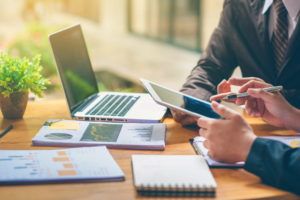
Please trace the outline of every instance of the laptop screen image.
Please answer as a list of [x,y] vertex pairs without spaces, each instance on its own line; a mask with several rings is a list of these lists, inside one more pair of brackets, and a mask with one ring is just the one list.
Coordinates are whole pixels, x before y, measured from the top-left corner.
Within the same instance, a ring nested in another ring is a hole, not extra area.
[[83,35],[80,25],[75,26],[71,27],[50,35],[49,37],[59,74],[61,78],[62,83],[66,97],[71,113],[79,106],[79,102],[81,102],[90,96],[99,92],[98,89],[97,84],[93,70],[91,64],[86,46]]

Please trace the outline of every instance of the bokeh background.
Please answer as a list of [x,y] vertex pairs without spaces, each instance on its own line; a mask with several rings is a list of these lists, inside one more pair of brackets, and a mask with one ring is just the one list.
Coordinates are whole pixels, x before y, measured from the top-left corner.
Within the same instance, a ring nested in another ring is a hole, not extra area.
[[[53,99],[64,98],[48,39],[49,34],[74,24],[80,23],[82,27],[94,71],[95,71],[98,84],[100,90],[138,92],[145,92],[139,81],[141,77],[173,89],[179,90],[192,69],[196,66],[201,54],[207,46],[210,36],[218,23],[224,0],[0,0],[0,51],[6,52],[16,56],[32,58],[35,54],[42,54],[41,64],[44,68],[42,74],[51,80],[51,84],[46,91],[45,99]],[[31,100],[42,100],[31,94]],[[233,76],[241,76],[238,68]]]

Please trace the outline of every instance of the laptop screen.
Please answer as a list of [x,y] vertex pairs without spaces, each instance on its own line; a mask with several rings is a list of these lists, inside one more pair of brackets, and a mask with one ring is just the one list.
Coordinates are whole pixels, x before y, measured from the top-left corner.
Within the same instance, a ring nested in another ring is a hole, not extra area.
[[57,67],[62,83],[62,84],[66,97],[71,113],[77,108],[78,103],[84,100],[90,96],[94,94],[98,93],[98,89],[97,84],[93,70],[91,64],[87,50],[82,31],[80,25],[74,26],[50,35],[49,37]]

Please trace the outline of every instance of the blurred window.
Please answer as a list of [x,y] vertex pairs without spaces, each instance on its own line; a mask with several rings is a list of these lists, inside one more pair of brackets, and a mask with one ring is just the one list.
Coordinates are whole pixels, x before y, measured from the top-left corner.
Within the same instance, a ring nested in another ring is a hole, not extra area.
[[100,20],[100,13],[99,0],[63,0],[63,10],[69,13],[92,20],[96,22],[99,22]]
[[200,29],[199,31],[200,23],[200,0],[129,0],[129,28],[130,32],[141,35],[167,42],[173,44],[193,50],[200,51]]

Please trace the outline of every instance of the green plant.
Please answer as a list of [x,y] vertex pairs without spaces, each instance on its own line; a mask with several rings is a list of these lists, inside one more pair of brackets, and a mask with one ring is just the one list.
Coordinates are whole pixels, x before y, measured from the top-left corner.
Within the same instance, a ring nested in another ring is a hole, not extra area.
[[50,83],[47,79],[43,78],[40,72],[42,70],[42,66],[40,66],[41,55],[37,55],[33,58],[31,62],[25,56],[23,59],[19,58],[15,58],[8,54],[1,52],[0,57],[0,92],[6,97],[10,96],[10,94],[20,92],[28,92],[29,90],[41,98],[43,97],[43,89],[46,89],[45,85]]
[[49,42],[48,39],[48,35],[53,32],[57,30],[57,28],[49,27],[43,25],[39,23],[28,23],[23,31],[15,35],[11,41],[6,48],[6,52],[14,56],[32,58],[38,54],[44,55],[43,56],[40,62],[44,68],[41,73],[44,77],[48,78],[52,76],[57,76],[57,73]]

